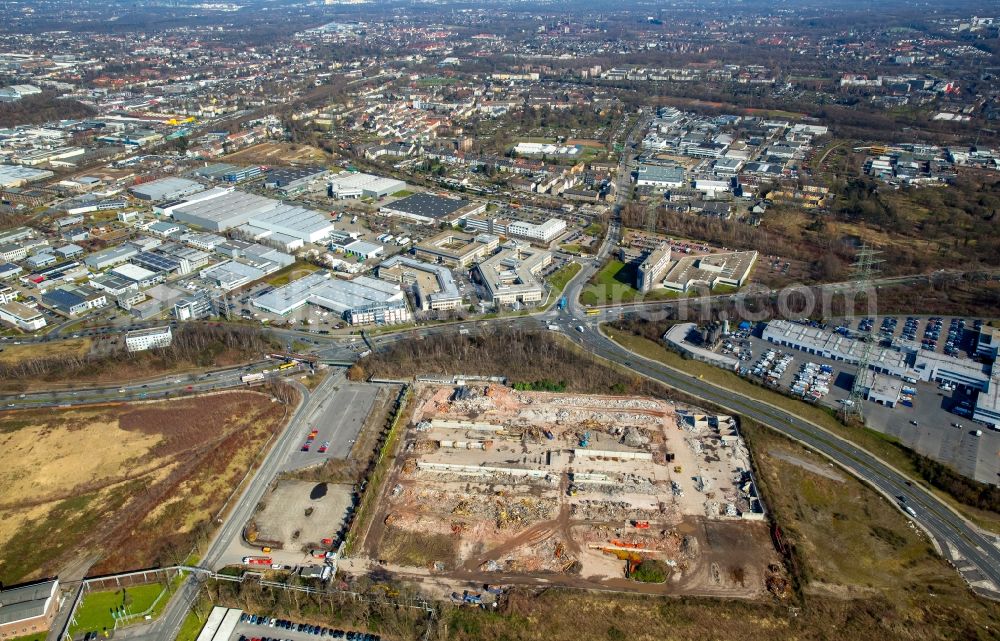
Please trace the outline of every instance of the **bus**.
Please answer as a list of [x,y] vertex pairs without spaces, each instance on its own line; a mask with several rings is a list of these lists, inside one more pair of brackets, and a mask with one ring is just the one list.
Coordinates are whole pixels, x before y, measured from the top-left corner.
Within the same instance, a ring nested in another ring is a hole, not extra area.
[[589,316],[593,316],[598,315],[602,312],[601,311],[600,309],[591,309],[584,312]]
[[294,367],[298,364],[294,362],[288,362],[283,364],[278,367],[279,370],[284,370],[289,369]]

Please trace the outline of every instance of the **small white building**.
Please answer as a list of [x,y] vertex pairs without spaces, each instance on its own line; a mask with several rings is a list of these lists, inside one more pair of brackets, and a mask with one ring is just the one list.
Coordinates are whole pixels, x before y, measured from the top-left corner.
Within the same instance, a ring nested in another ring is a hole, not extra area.
[[36,309],[15,301],[11,301],[4,304],[0,305],[0,319],[25,331],[34,331],[42,328],[46,325],[46,321],[43,315]]
[[133,352],[144,351],[149,349],[169,347],[172,342],[172,332],[169,325],[162,327],[156,327],[130,331],[126,333],[126,346],[129,352]]

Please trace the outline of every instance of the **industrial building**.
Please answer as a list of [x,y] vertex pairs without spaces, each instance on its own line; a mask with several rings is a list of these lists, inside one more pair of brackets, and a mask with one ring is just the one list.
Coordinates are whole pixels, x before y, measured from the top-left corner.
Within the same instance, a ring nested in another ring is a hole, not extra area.
[[678,165],[667,166],[643,163],[639,165],[636,184],[639,186],[650,186],[657,189],[665,189],[669,188],[680,187],[686,184],[684,169]]
[[175,177],[169,177],[132,186],[129,191],[135,198],[147,201],[158,202],[178,199],[204,191],[205,189],[200,183],[187,179]]
[[480,263],[477,268],[480,279],[495,306],[536,303],[543,299],[545,292],[545,285],[536,275],[551,263],[552,256],[550,252],[534,248],[524,243],[514,241],[505,245],[502,251]]
[[66,315],[73,316],[94,309],[106,306],[108,303],[107,294],[87,286],[77,285],[65,285],[59,288],[47,291],[41,295],[42,302],[49,307]]
[[45,318],[38,310],[18,302],[14,301],[0,305],[0,319],[16,327],[25,331],[34,331],[43,328],[47,324]]
[[94,276],[89,279],[89,284],[96,289],[103,291],[112,296],[117,298],[138,290],[138,285],[135,281],[116,274],[109,273]]
[[[330,234],[334,228],[332,222],[322,213],[268,198],[238,191],[218,189],[207,196],[203,195],[183,203],[172,205],[164,210],[177,221],[197,226],[215,232],[220,232],[236,227],[248,225],[248,231],[258,237],[265,238],[273,236],[280,241],[284,238],[311,243],[318,242]],[[252,228],[259,228],[259,234]]]
[[414,248],[414,253],[417,258],[432,263],[439,263],[455,267],[466,267],[487,257],[495,251],[499,245],[499,237],[482,233],[474,235],[447,230],[437,235],[416,244]]
[[[959,385],[982,392],[989,392],[992,375],[991,366],[965,358],[959,358],[917,348],[903,349],[876,347],[872,350],[870,367],[873,371],[906,380],[920,380]],[[763,333],[763,338],[771,343],[799,350],[829,359],[857,364],[864,346],[859,341],[834,332],[784,320],[769,321]]]
[[[774,320],[767,323],[762,336],[764,340],[782,346],[798,350],[832,360],[855,364],[859,361],[864,346],[858,341],[835,332],[824,330],[807,325],[784,320]],[[871,367],[875,372],[887,374],[897,377],[916,377],[907,354],[893,349],[877,347],[871,351]]]
[[139,288],[148,288],[164,280],[163,274],[130,263],[114,267],[107,273],[112,274],[127,280],[133,283]]
[[53,177],[55,175],[52,171],[36,169],[15,165],[0,165],[0,189],[4,189],[20,187],[29,183]]
[[83,262],[92,269],[99,271],[123,263],[127,261],[138,253],[138,249],[130,244],[123,244],[116,247],[113,247],[93,253],[83,259]]
[[309,187],[312,183],[325,179],[329,171],[321,167],[315,166],[305,167],[279,167],[268,170],[264,179],[264,186],[269,189],[281,190],[285,193],[297,193]]
[[126,332],[125,340],[127,349],[130,352],[144,351],[150,349],[162,348],[169,347],[172,342],[172,334],[171,327],[169,325],[162,327],[157,327],[134,330]]
[[445,223],[454,226],[468,216],[481,214],[486,211],[486,203],[475,203],[463,199],[442,197],[427,193],[420,193],[396,201],[390,204],[380,207],[379,211],[382,215],[403,217],[424,224],[436,224]]
[[434,310],[439,311],[456,309],[462,305],[462,296],[448,267],[424,262],[397,254],[379,265],[377,273],[380,279],[406,286],[412,291],[421,310]]
[[0,588],[0,639],[9,639],[39,634],[49,629],[59,608],[59,587],[58,578],[33,583]]
[[339,248],[347,255],[356,257],[360,261],[364,262],[371,258],[377,257],[382,255],[384,251],[384,246],[382,245],[361,240],[355,240],[341,246],[334,245],[332,248]]
[[331,278],[329,272],[319,271],[259,296],[253,302],[254,306],[267,312],[284,316],[307,304],[312,304],[335,312],[352,324],[393,324],[407,322],[411,317],[405,301],[405,296],[399,286],[374,278],[362,276],[350,281]]
[[407,189],[406,183],[398,179],[382,177],[364,173],[344,172],[331,178],[328,188],[328,192],[331,197],[339,199],[346,199],[369,198],[378,199]]
[[230,291],[266,276],[267,272],[257,267],[234,260],[229,260],[214,265],[201,271],[199,275],[204,280],[211,282],[225,291]]
[[869,370],[862,375],[861,386],[865,399],[890,408],[894,408],[898,402],[902,393],[903,380]]

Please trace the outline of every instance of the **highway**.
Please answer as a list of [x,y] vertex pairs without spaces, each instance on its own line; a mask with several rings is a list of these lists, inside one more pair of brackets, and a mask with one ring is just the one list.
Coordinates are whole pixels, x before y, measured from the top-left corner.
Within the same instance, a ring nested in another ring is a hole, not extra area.
[[[404,340],[439,335],[459,337],[459,332],[473,334],[492,331],[497,327],[540,329],[549,322],[557,322],[571,341],[596,356],[618,364],[682,392],[758,422],[807,445],[882,493],[892,504],[910,506],[917,514],[912,520],[924,530],[937,547],[979,594],[1000,600],[1000,550],[996,543],[933,495],[878,458],[826,430],[791,413],[699,379],[684,372],[630,352],[600,332],[601,316],[587,316],[578,301],[583,288],[620,238],[619,212],[629,197],[631,164],[629,150],[636,134],[644,131],[649,118],[641,116],[627,137],[626,151],[620,159],[614,217],[595,260],[587,261],[564,290],[569,306],[528,316],[423,326],[368,338],[376,350]],[[212,569],[232,545],[276,474],[283,468],[298,445],[305,418],[315,415],[342,373],[330,377],[312,393],[302,388],[302,403],[220,525],[200,565]],[[8,407],[36,407],[155,398],[186,391],[195,392],[238,386],[245,366],[192,376],[167,376],[138,385],[97,387],[85,390],[48,391],[0,397]],[[155,623],[119,632],[119,636],[147,641],[172,641],[197,594],[197,579],[189,577]],[[330,357],[356,358],[357,337],[320,336],[296,330],[270,330],[286,340],[310,340],[314,352]],[[605,316],[616,316],[624,310],[654,312],[678,304],[674,301],[613,306],[605,310]],[[897,284],[909,278],[928,278],[922,276],[885,278],[886,284]],[[825,288],[836,291],[847,288],[849,283],[826,284]],[[741,293],[711,297],[717,299],[741,297]],[[250,364],[261,369],[267,360]],[[698,305],[697,298],[687,303]],[[121,332],[117,326],[108,331]]]
[[[0,395],[3,409],[26,409],[46,407],[68,407],[73,405],[147,400],[167,398],[179,394],[192,394],[232,388],[242,385],[240,377],[247,373],[261,371],[266,368],[277,368],[277,362],[273,360],[260,360],[236,367],[198,373],[171,374],[155,378],[121,384],[110,384],[84,388],[61,388]],[[287,375],[296,371],[287,369],[280,374]]]
[[[599,321],[580,321],[588,318],[578,302],[582,289],[597,269],[596,262],[585,266],[567,285],[565,295],[570,304],[563,310],[554,310],[565,326],[583,329],[566,332],[570,339],[592,354],[616,363],[692,396],[715,404],[731,412],[754,420],[803,443],[825,456],[873,487],[902,509],[900,498],[917,513],[913,521],[928,534],[944,557],[950,561],[977,592],[991,598],[1000,599],[1000,548],[976,527],[957,514],[930,492],[913,483],[904,475],[869,453],[820,427],[784,410],[704,381],[682,371],[642,357],[617,344],[599,330]],[[603,259],[611,249],[619,229],[613,224],[598,257]]]

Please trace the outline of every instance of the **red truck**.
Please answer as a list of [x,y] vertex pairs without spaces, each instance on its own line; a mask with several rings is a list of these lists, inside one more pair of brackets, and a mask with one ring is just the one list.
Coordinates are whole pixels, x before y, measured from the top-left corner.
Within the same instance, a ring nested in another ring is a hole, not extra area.
[[247,556],[242,559],[243,564],[248,565],[265,565],[269,566],[273,563],[271,557],[261,556]]

